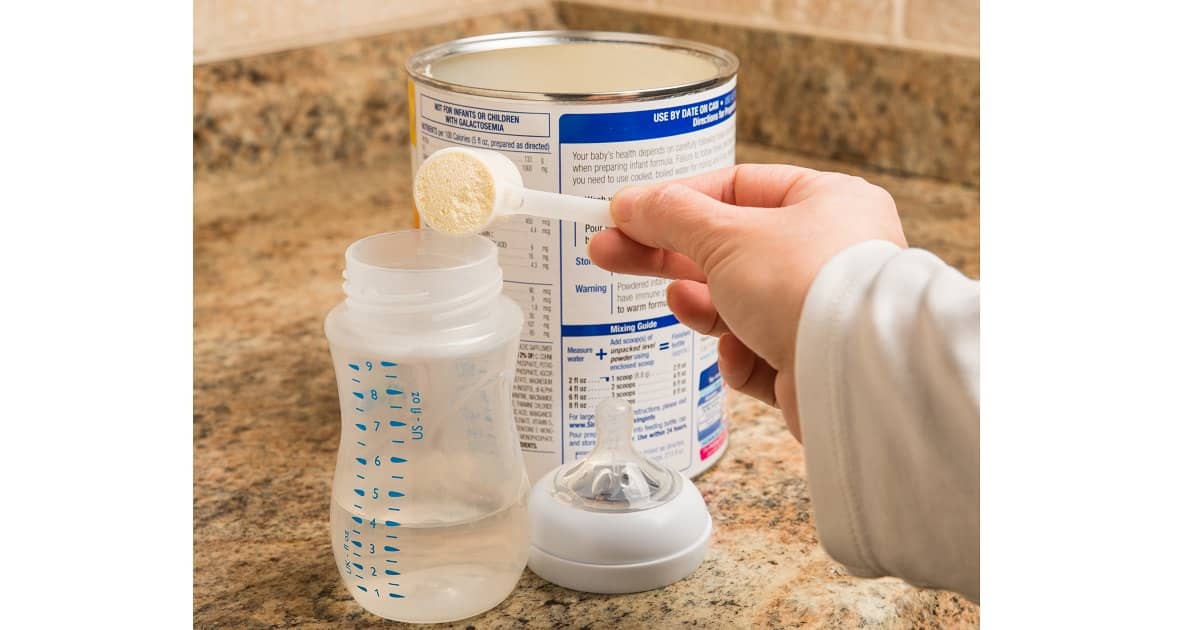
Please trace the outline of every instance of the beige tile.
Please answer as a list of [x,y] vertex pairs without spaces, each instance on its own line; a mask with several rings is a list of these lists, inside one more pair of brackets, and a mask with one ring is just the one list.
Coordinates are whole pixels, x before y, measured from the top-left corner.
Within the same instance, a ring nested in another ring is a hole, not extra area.
[[883,36],[887,36],[892,32],[893,14],[893,0],[774,0],[773,13],[778,20],[793,26]]
[[212,21],[214,0],[194,0],[193,5],[194,9],[193,16],[193,45],[194,55],[200,55],[211,46],[212,32]]
[[908,40],[976,49],[979,49],[979,0],[907,0],[906,13],[904,17],[904,37]]
[[701,18],[716,22],[723,22],[727,16],[734,16],[743,20],[757,18],[764,18],[770,15],[772,0],[657,0],[654,4],[664,12],[671,13],[677,11],[688,16]]
[[350,38],[413,28],[465,16],[492,14],[536,5],[549,7],[549,1],[531,0],[206,0],[196,0],[194,6],[195,35],[194,62],[205,62],[234,57],[259,54]]
[[256,2],[244,0],[216,0],[214,8],[214,27],[213,40],[214,46],[225,49],[266,50],[304,40],[324,31],[335,30],[340,27],[340,12],[338,3],[319,0],[274,0],[270,2]]
[[358,30],[372,27],[372,25],[397,22],[411,17],[477,5],[493,4],[492,0],[410,0],[357,0],[357,1],[341,3],[342,19],[343,26],[353,30]]

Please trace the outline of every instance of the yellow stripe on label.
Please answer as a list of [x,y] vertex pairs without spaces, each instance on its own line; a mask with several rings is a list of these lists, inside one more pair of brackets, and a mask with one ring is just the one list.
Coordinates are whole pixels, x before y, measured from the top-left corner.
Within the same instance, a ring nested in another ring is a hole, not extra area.
[[[413,147],[411,159],[416,159],[416,128],[415,95],[415,84],[411,78],[408,82],[408,108],[410,139],[410,145]],[[416,228],[421,227],[419,214],[414,204],[412,211],[411,222],[411,227]]]
[[409,120],[410,142],[411,146],[416,146],[415,87],[414,82],[410,79],[408,82],[408,114]]

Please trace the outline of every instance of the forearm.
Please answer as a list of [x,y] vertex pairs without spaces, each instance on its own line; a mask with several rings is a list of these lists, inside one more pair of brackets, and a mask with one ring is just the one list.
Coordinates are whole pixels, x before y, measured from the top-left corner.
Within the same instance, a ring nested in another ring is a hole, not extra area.
[[979,601],[979,286],[926,252],[877,241],[850,247],[825,265],[810,289],[798,328],[796,388],[819,536],[831,555],[861,576],[895,575],[918,585],[955,590]]

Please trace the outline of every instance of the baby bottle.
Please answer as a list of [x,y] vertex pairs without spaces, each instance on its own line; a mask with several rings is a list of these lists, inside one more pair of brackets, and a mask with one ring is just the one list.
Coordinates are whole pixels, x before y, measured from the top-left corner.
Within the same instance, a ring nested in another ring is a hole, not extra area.
[[337,568],[354,599],[368,611],[389,619],[410,622],[443,622],[465,618],[488,610],[509,596],[526,564],[529,544],[527,516],[528,484],[512,416],[510,392],[523,313],[502,291],[502,277],[495,244],[479,235],[453,236],[426,230],[410,230],[376,235],[355,242],[346,251],[345,301],[331,310],[325,321],[341,403],[342,429],[331,499],[331,538]]

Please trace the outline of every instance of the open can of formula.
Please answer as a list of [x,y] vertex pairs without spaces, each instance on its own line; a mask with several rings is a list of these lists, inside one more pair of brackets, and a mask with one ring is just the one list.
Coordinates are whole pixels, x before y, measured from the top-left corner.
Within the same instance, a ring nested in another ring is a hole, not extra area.
[[[447,146],[481,147],[502,152],[516,164],[528,188],[606,199],[625,186],[673,179],[734,165],[737,57],[724,49],[676,39],[638,34],[580,31],[546,31],[498,34],[457,40],[418,52],[407,62],[413,171],[432,153]],[[718,371],[715,339],[695,333],[677,321],[666,305],[664,280],[610,273],[592,265],[586,247],[600,226],[519,216],[504,218],[485,234],[499,246],[505,292],[523,307],[525,318],[513,388],[513,410],[530,480],[590,452],[595,440],[593,412],[598,402],[613,396],[629,401],[636,409],[635,440],[642,453],[691,477],[709,468],[725,451],[728,433],[722,407],[723,383]]]

